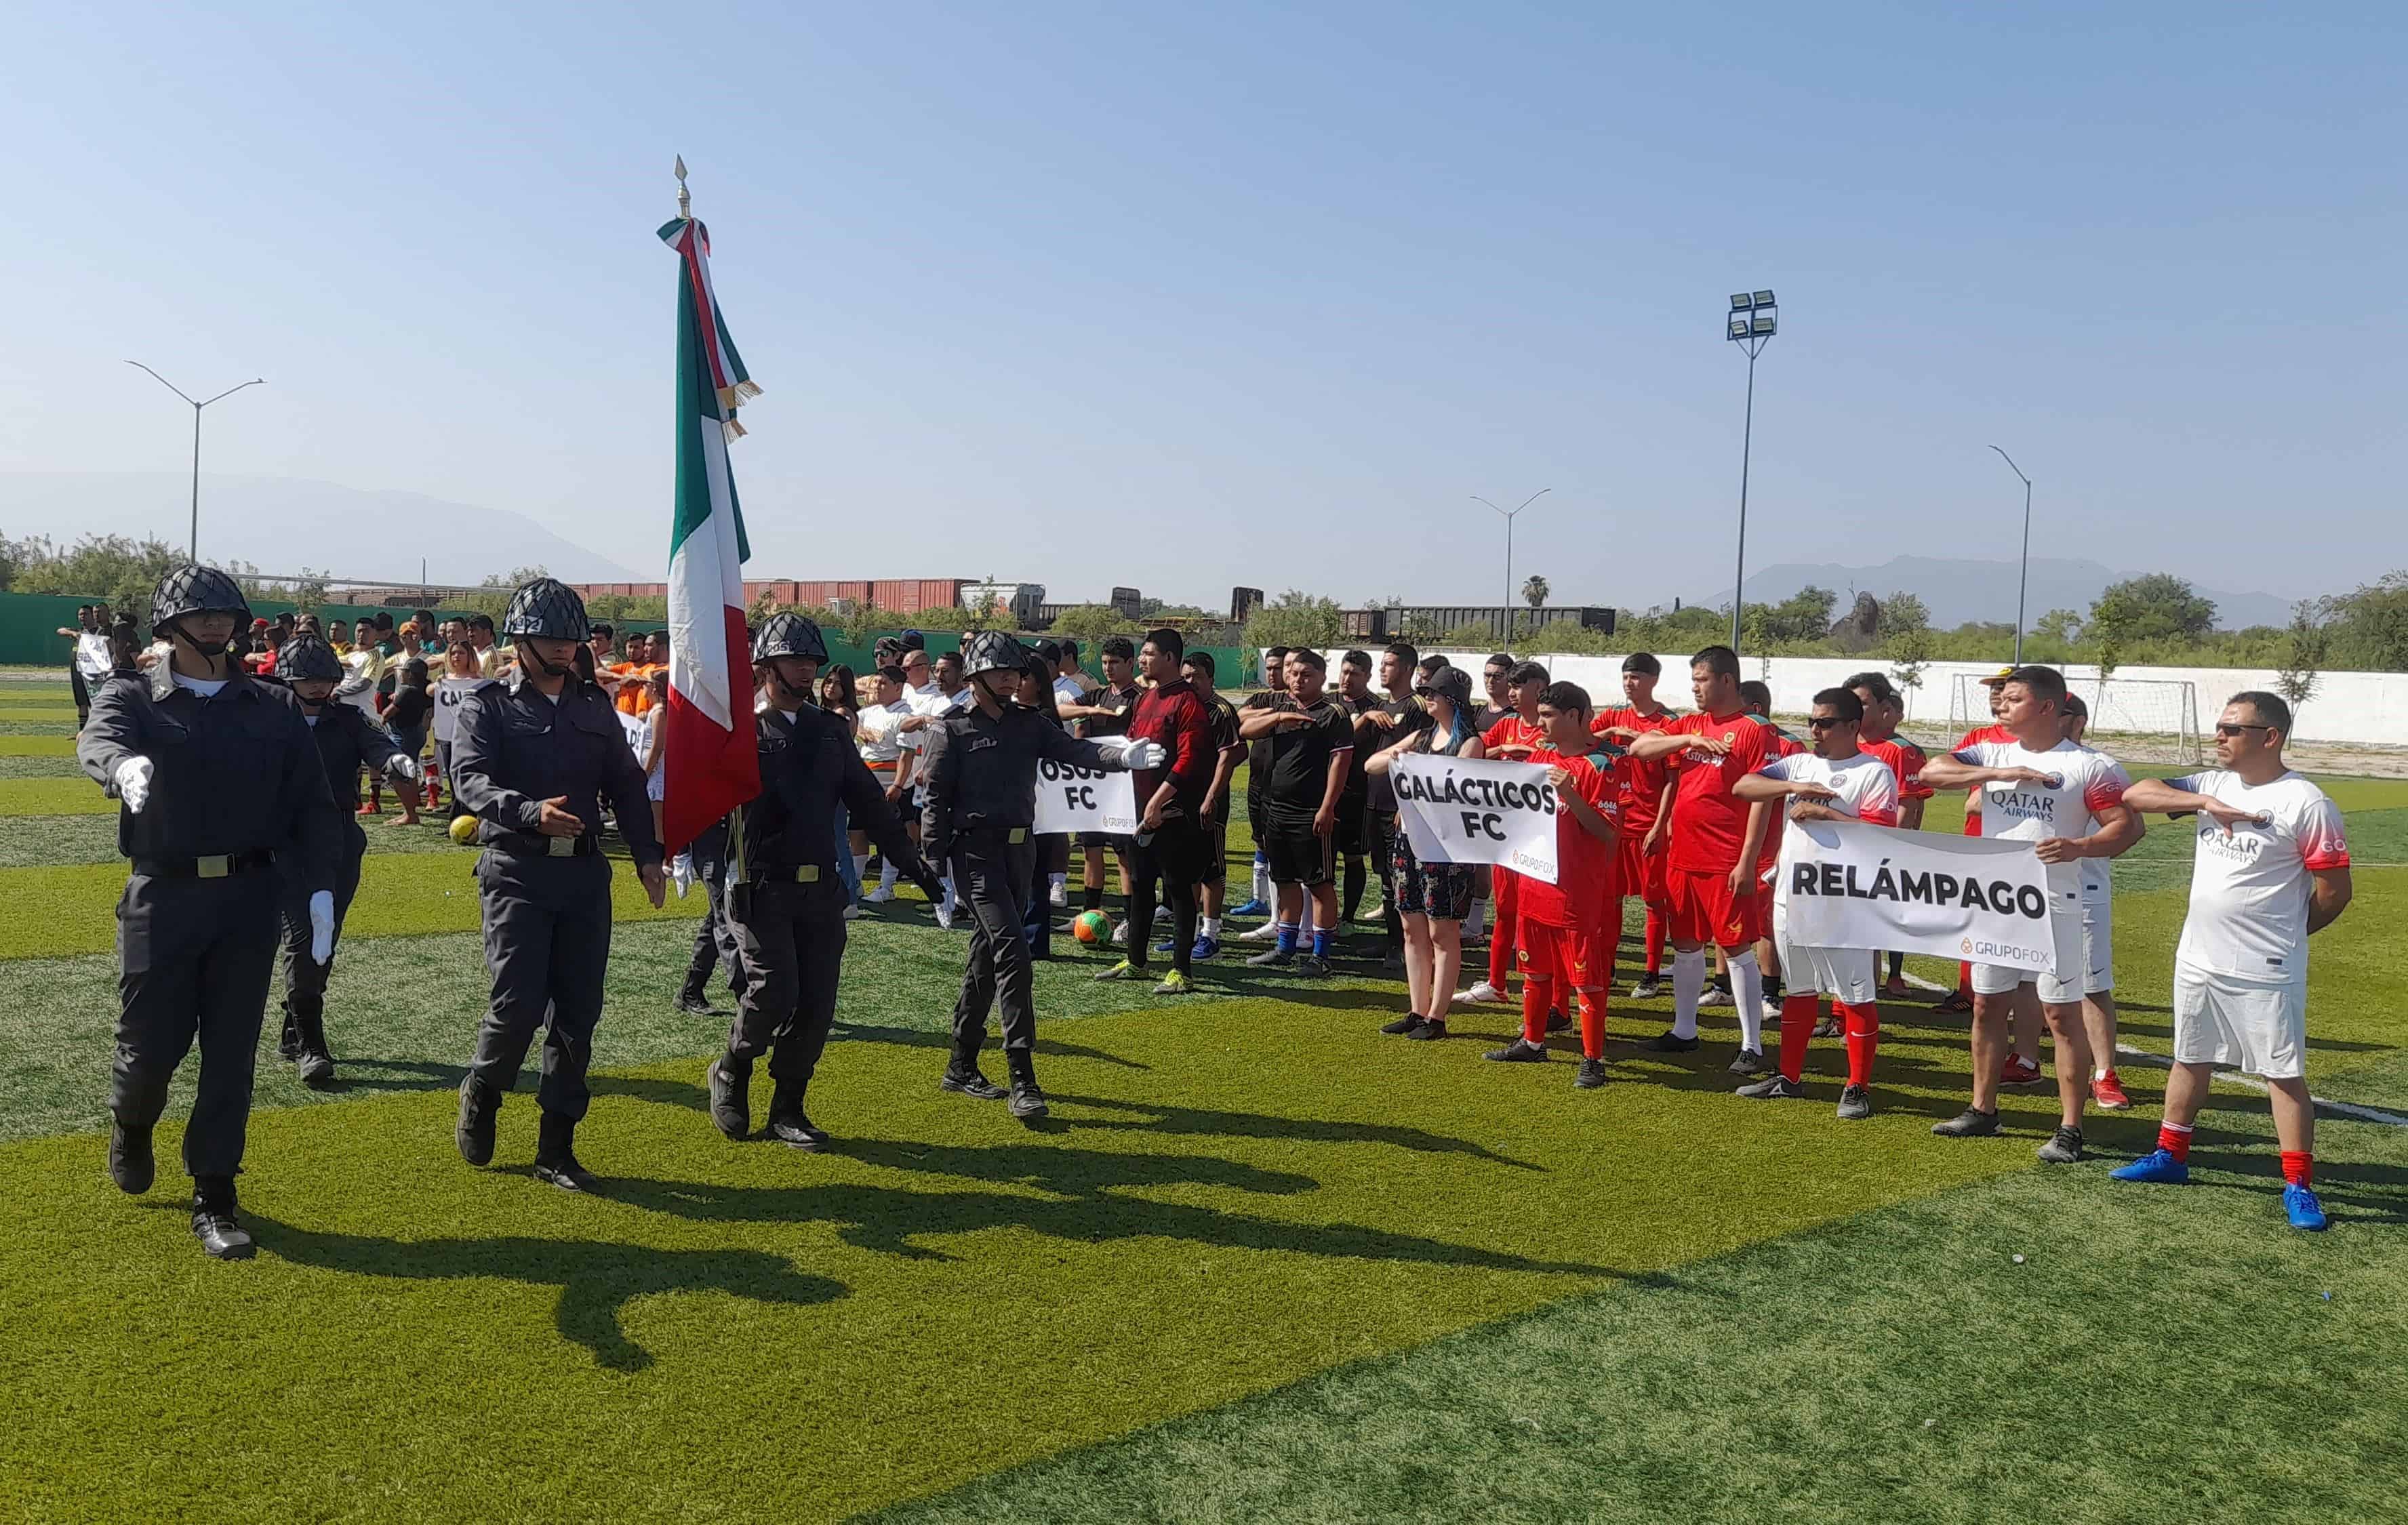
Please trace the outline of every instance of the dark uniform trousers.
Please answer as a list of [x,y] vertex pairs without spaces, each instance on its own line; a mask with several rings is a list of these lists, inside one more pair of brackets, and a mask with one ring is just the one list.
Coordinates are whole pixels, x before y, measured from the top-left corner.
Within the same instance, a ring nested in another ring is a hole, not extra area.
[[[308,911],[309,890],[294,868],[280,861],[281,940],[281,968],[285,988],[284,1008],[289,1017],[322,1017],[332,960],[322,965],[309,957],[311,932]],[[355,822],[346,822],[349,837],[343,844],[333,892],[335,927],[337,945],[347,914],[360,883],[366,837]]]
[[727,826],[722,821],[698,834],[688,849],[695,872],[706,891],[708,909],[696,930],[687,983],[697,991],[706,986],[715,966],[724,962],[728,969],[729,990],[740,997],[746,989],[745,965],[741,957],[739,937],[731,917],[728,901]]
[[581,1120],[591,1101],[587,1082],[592,1039],[600,1014],[611,930],[609,860],[598,853],[579,857],[526,856],[489,847],[477,864],[486,958],[492,974],[491,1005],[480,1029],[471,1073],[490,1092],[512,1090],[538,1027],[547,1028],[538,1097],[542,1110]]
[[1038,883],[1038,842],[1025,828],[973,828],[956,835],[950,865],[957,893],[965,899],[972,921],[968,961],[952,1022],[955,1055],[973,1055],[983,1043],[989,1006],[999,1005],[1005,1052],[1034,1055],[1035,1033],[1031,964],[1025,929],[1033,885]]
[[1398,828],[1398,816],[1395,810],[1366,807],[1363,834],[1383,897],[1383,930],[1390,949],[1400,949],[1403,945],[1403,930],[1392,862]]
[[1157,901],[1157,888],[1172,917],[1172,967],[1183,972],[1190,968],[1191,949],[1197,932],[1198,883],[1209,870],[1210,841],[1195,820],[1183,815],[1166,819],[1151,839],[1141,845],[1132,838],[1129,853],[1129,959],[1139,969],[1146,965]]
[[232,1176],[241,1163],[256,1062],[256,1049],[277,946],[277,923],[257,903],[261,877],[275,871],[264,868],[213,878],[131,875],[118,906],[121,999],[111,1090],[111,1113],[126,1129],[151,1129],[165,1109],[171,1077],[197,1037],[203,1054],[197,1093],[183,1139],[186,1171],[196,1176]]
[[767,1053],[769,1073],[776,1082],[807,1085],[824,1048],[832,1025],[847,934],[843,912],[849,899],[840,878],[824,873],[814,882],[767,880],[754,883],[736,900],[733,924],[747,981],[731,1031],[727,1053],[745,1061]]

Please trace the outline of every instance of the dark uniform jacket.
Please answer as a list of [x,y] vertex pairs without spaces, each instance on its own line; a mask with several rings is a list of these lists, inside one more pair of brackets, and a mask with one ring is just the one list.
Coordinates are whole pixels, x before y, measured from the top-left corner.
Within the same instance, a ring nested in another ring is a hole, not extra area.
[[1099,771],[1119,768],[1096,743],[1076,739],[1032,708],[1010,703],[994,718],[975,705],[967,712],[947,716],[929,733],[922,848],[930,858],[942,862],[959,834],[979,829],[1032,827],[1037,770],[1040,759]]
[[310,891],[334,889],[342,824],[327,784],[326,772],[297,702],[286,690],[237,673],[209,700],[176,685],[165,656],[150,672],[115,675],[93,694],[90,718],[78,737],[78,762],[114,798],[116,768],[130,756],[149,757],[154,765],[149,800],[141,812],[120,811],[120,853],[136,861],[270,852],[294,855],[299,882]]
[[359,770],[365,767],[381,774],[403,749],[394,743],[389,733],[373,724],[359,708],[347,703],[333,701],[322,706],[310,731],[324,767],[334,803],[347,818],[355,816],[359,804]]
[[824,881],[834,882],[837,871],[836,813],[839,803],[849,811],[853,827],[863,831],[910,877],[921,862],[884,791],[862,759],[846,720],[815,706],[806,706],[792,719],[772,706],[755,715],[762,793],[741,807],[747,877],[792,877],[794,869],[816,868]]
[[566,796],[565,810],[585,823],[589,837],[598,830],[600,798],[607,795],[636,865],[659,864],[664,855],[653,832],[646,782],[611,701],[597,686],[571,676],[556,702],[546,697],[519,668],[506,678],[487,680],[466,692],[457,713],[452,756],[452,785],[458,804],[480,818],[479,841],[490,844],[502,836],[537,833],[542,802]]

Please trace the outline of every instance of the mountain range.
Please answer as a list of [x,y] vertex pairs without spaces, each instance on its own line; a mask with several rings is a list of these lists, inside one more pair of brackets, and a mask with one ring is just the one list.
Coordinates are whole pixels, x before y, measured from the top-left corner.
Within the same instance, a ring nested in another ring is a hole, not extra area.
[[[337,580],[402,585],[422,580],[469,586],[518,567],[540,565],[554,576],[575,582],[660,580],[660,569],[641,574],[577,544],[516,511],[459,504],[406,492],[358,489],[303,479],[203,473],[200,484],[200,549],[205,562],[246,562],[266,573],[332,572]],[[64,547],[84,534],[155,536],[179,547],[188,541],[192,478],[174,473],[0,473],[0,530],[13,537],[43,534]]]
[[[1838,593],[1835,615],[1846,613],[1856,592],[1869,592],[1880,601],[1894,591],[1913,592],[1922,599],[1935,626],[1945,629],[1971,621],[2010,623],[2016,615],[2018,567],[2016,562],[1899,556],[1874,567],[1779,563],[1750,573],[1744,585],[1747,601],[1778,604],[1811,584]],[[2026,601],[2028,626],[2054,608],[2070,608],[2086,617],[2093,602],[2112,584],[2143,574],[2116,570],[2091,561],[2035,558],[2029,562],[2029,585]],[[2293,601],[2262,592],[2233,591],[2201,587],[2196,591],[2216,604],[2216,628],[2231,630],[2257,625],[2284,625],[2290,619]],[[1718,591],[1688,603],[1727,607],[1727,599]]]

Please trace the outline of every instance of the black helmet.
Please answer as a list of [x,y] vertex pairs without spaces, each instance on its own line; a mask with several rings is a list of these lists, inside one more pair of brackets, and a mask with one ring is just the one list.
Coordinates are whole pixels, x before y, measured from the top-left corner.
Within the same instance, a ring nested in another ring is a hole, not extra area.
[[504,639],[525,636],[581,642],[590,639],[590,625],[582,600],[573,589],[549,577],[533,580],[514,591],[498,633]]
[[1019,641],[1010,634],[998,632],[984,632],[974,634],[962,655],[965,676],[973,677],[989,671],[1007,670],[1016,674],[1027,664],[1028,653]]
[[286,682],[314,679],[339,681],[345,677],[344,665],[330,645],[320,636],[306,633],[291,636],[280,649],[275,666],[276,676]]
[[752,646],[752,661],[759,663],[781,657],[812,660],[824,664],[828,662],[828,653],[820,627],[810,619],[789,612],[781,612],[772,616],[762,627]]
[[252,618],[245,594],[232,578],[218,569],[189,563],[172,569],[161,579],[153,594],[151,630],[153,637],[164,637],[167,626],[182,617],[207,612],[235,615],[236,634],[247,636]]

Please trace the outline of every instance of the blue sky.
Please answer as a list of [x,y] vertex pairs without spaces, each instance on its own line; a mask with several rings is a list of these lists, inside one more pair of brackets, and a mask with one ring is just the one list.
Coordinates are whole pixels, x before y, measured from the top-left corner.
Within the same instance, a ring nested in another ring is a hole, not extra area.
[[0,249],[0,470],[181,470],[189,443],[179,405],[120,362],[139,357],[193,391],[269,378],[211,414],[208,465],[509,506],[638,568],[666,562],[674,259],[652,233],[673,210],[672,153],[686,157],[729,321],[766,392],[737,457],[760,576],[998,576],[1087,597],[1116,582],[1214,606],[1234,583],[1469,602],[1497,597],[1502,541],[1472,492],[1509,502],[1553,488],[1521,522],[1516,571],[1543,570],[1560,600],[1644,605],[1727,587],[1744,365],[1719,334],[1729,291],[1776,288],[1784,326],[1759,367],[1750,560],[1875,563],[1899,551],[2013,555],[2021,490],[1985,446],[2003,443],[2039,481],[2034,549],[2297,597],[2408,564],[2400,478],[2404,13],[2397,7],[1078,6],[274,7],[20,7],[0,70],[16,233]]

